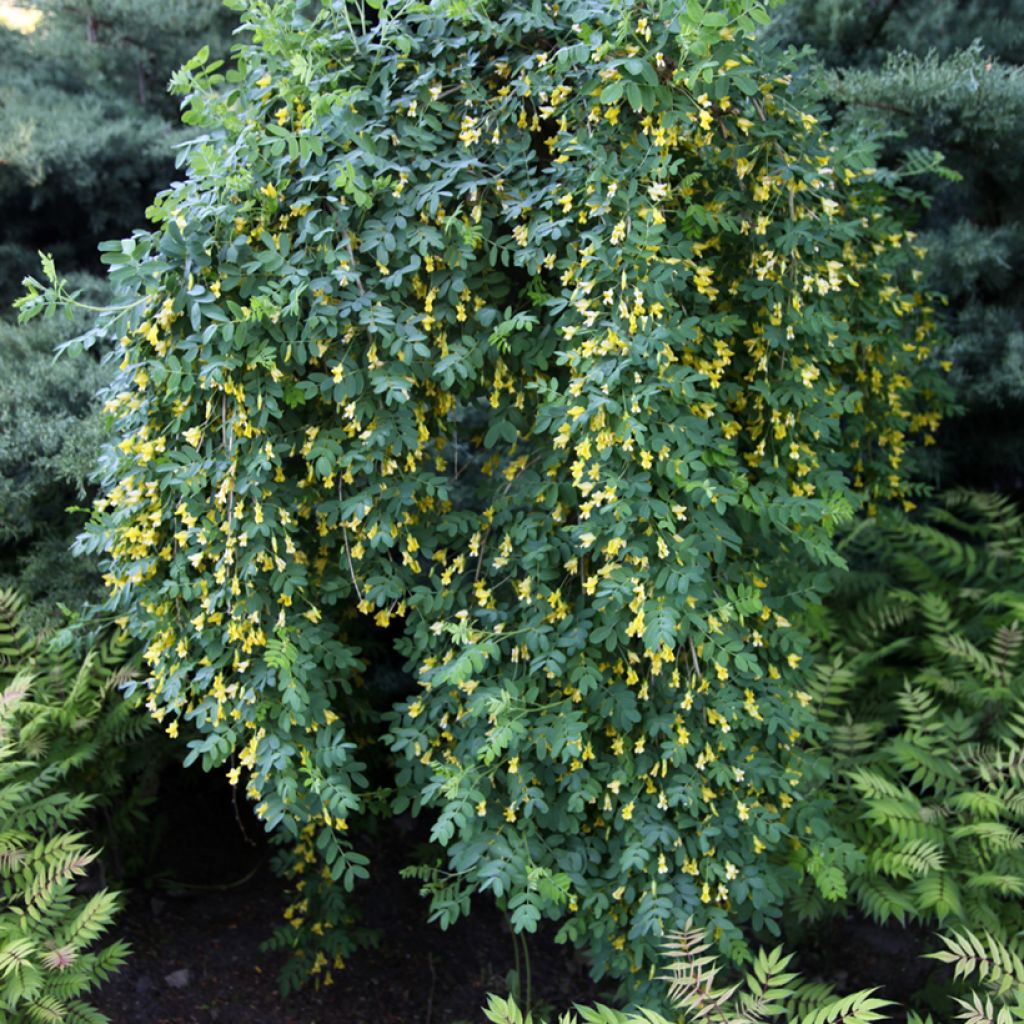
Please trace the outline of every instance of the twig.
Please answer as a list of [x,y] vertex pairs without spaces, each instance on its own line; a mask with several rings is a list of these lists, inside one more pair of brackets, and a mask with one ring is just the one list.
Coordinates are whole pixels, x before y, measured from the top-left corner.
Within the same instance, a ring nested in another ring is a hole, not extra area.
[[362,602],[363,598],[354,570],[348,536],[347,529],[343,522],[342,527],[346,553],[346,557],[351,578],[360,602]]
[[[346,553],[346,557],[351,579],[353,583],[357,596],[360,602],[364,601],[354,570],[351,554],[351,550],[346,526],[344,521],[341,522]],[[343,489],[340,482],[338,487],[339,499],[344,499],[344,494]]]
[[698,679],[702,680],[702,674],[698,659],[696,647],[691,637],[689,640],[689,644],[693,662],[695,673]]

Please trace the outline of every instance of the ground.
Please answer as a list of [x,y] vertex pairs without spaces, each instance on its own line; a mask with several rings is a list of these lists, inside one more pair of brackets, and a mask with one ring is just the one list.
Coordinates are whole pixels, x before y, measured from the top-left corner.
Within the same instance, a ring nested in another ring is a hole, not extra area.
[[[163,822],[158,850],[144,877],[126,891],[126,905],[115,934],[127,940],[134,951],[129,963],[93,999],[114,1024],[411,1024],[480,1023],[487,993],[507,994],[507,976],[514,966],[514,945],[503,916],[483,899],[474,904],[472,916],[445,932],[427,922],[427,902],[418,895],[418,882],[399,879],[398,870],[413,859],[418,830],[407,826],[378,837],[373,846],[374,877],[357,893],[364,923],[379,931],[379,946],[355,954],[329,987],[280,997],[276,978],[283,955],[260,952],[260,946],[281,922],[285,897],[281,882],[269,868],[270,852],[245,808],[234,808],[229,790],[204,782],[194,788],[172,779],[165,806],[189,808],[188,816]],[[530,938],[534,1003],[561,1011],[576,1002],[592,1002],[602,994],[588,978],[584,961],[570,950],[553,944],[550,930]]]
[[[476,899],[471,915],[445,932],[427,922],[427,907],[415,881],[400,879],[398,870],[414,861],[425,824],[399,819],[369,843],[375,875],[356,892],[364,923],[379,932],[379,945],[355,954],[329,987],[280,997],[277,978],[283,955],[261,952],[261,945],[281,922],[286,897],[281,880],[270,871],[270,850],[250,812],[221,780],[176,769],[162,780],[160,805],[171,810],[156,817],[145,835],[151,846],[145,869],[126,889],[126,905],[115,934],[129,941],[134,953],[125,968],[99,991],[93,1002],[116,1024],[481,1024],[488,993],[507,994],[507,979],[515,964],[513,940],[503,917],[484,897]],[[879,995],[900,1002],[940,981],[943,969],[919,957],[930,941],[927,929],[882,928],[856,917],[840,918],[803,935],[798,964],[805,977],[829,982],[842,992],[879,986]],[[592,983],[582,956],[552,941],[553,927],[529,938],[535,1008],[552,1018],[575,1003],[614,1002],[613,990]]]

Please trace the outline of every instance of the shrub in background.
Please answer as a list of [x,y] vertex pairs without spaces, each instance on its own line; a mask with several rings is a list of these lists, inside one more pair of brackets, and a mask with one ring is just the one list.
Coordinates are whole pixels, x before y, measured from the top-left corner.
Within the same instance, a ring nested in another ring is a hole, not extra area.
[[[80,333],[88,327],[90,314],[80,311],[73,322],[37,322],[20,327],[0,319],[0,585],[17,587],[28,600],[34,616],[53,619],[58,601],[75,606],[102,589],[95,559],[70,559],[69,549],[83,518],[67,514],[68,507],[88,504],[93,490],[88,480],[95,467],[104,430],[99,391],[109,383],[114,368],[101,360],[101,346],[90,352],[69,352],[55,362],[55,348],[71,333]],[[83,276],[76,280],[92,303],[110,296],[92,278]]]
[[[236,4],[253,36],[226,75],[202,53],[179,74],[188,123],[204,134],[186,149],[188,176],[152,205],[155,228],[104,249],[127,306],[106,319],[124,354],[107,402],[119,438],[102,456],[103,494],[81,548],[104,556],[110,608],[146,646],[148,708],[174,732],[183,717],[199,732],[192,755],[242,781],[268,826],[305,837],[345,889],[367,873],[351,834],[371,788],[350,725],[373,708],[362,648],[368,632],[393,638],[411,675],[386,737],[396,758],[393,809],[430,812],[439,862],[424,868],[436,915],[452,921],[476,893],[491,893],[522,932],[548,916],[564,921],[559,936],[589,949],[597,972],[652,972],[664,929],[691,913],[739,953],[741,925],[776,931],[785,885],[763,854],[801,830],[802,733],[814,727],[800,664],[808,641],[790,622],[838,561],[831,532],[862,500],[911,502],[911,448],[936,429],[942,386],[929,361],[931,304],[921,290],[919,252],[888,204],[895,188],[874,175],[869,153],[826,133],[782,65],[754,50],[749,39],[767,14],[747,0],[706,12],[696,3],[451,4]],[[23,301],[26,316],[60,299],[54,282]]]
[[100,238],[127,231],[142,214],[149,199],[173,175],[173,146],[182,139],[174,103],[165,89],[173,71],[203,42],[225,51],[233,17],[218,0],[184,0],[171,4],[150,0],[39,0],[41,16],[33,32],[11,31],[0,18],[0,64],[5,70],[0,87],[0,215],[5,226],[0,253],[0,304],[14,299],[21,277],[31,268],[37,248],[55,249],[66,269],[96,268],[95,247]]
[[826,657],[809,689],[820,717],[827,723],[828,789],[835,802],[828,812],[841,841],[817,848],[811,843],[799,858],[805,870],[826,883],[801,905],[801,913],[814,918],[827,910],[821,892],[840,902],[848,893],[861,911],[878,921],[928,920],[993,934],[1019,951],[1024,911],[1024,520],[1008,499],[956,491],[929,507],[919,518],[883,517],[856,528],[843,547],[855,570],[841,579],[826,616],[809,627],[819,634]]
[[[100,578],[93,560],[70,561],[67,550],[82,521],[64,514],[66,506],[88,504],[87,478],[94,467],[102,424],[96,392],[109,381],[111,368],[99,366],[98,352],[53,362],[54,347],[87,327],[87,314],[80,314],[74,324],[18,327],[8,320],[9,305],[41,246],[56,251],[66,272],[98,270],[96,246],[101,238],[128,231],[142,216],[149,198],[173,175],[173,146],[184,137],[165,85],[176,67],[204,40],[223,50],[235,18],[216,0],[186,0],[171,4],[150,0],[42,0],[33,6],[40,16],[32,32],[14,32],[0,16],[0,215],[4,226],[0,249],[0,586],[15,586],[30,600],[31,614],[41,620],[54,617],[56,603],[75,605],[98,590]],[[75,274],[76,283],[94,303],[105,293],[102,281]]]
[[949,297],[947,322],[951,335],[952,380],[964,414],[948,420],[940,442],[945,457],[944,482],[1024,491],[1024,458],[1019,440],[1019,425],[1024,407],[1024,316],[1024,240],[1021,178],[1024,117],[1024,3],[1020,0],[903,0],[899,3],[853,4],[840,0],[790,0],[778,11],[775,33],[799,45],[810,43],[820,50],[827,93],[848,129],[888,134],[883,166],[913,165],[923,147],[941,150],[962,180],[954,183],[946,177],[919,178],[933,200],[922,224],[922,242],[930,249],[929,280]]

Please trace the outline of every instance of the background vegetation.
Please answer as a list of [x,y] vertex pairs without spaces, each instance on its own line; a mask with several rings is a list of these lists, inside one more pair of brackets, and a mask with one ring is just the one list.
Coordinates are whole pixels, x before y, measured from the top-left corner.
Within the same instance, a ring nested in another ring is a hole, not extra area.
[[1021,127],[1024,122],[1024,6],[1017,0],[907,0],[852,5],[839,0],[795,0],[780,7],[772,35],[781,41],[816,48],[816,60],[807,73],[820,77],[830,104],[842,124],[860,134],[885,140],[884,162],[892,167],[911,163],[922,148],[938,150],[957,177],[923,176],[918,180],[932,202],[920,225],[923,243],[930,249],[930,282],[947,296],[946,324],[953,338],[949,351],[961,414],[947,418],[942,437],[942,462],[935,477],[944,487],[964,483],[1021,493],[1024,465],[1018,430],[1024,402],[1024,343],[1020,283],[1024,254],[1021,197]]

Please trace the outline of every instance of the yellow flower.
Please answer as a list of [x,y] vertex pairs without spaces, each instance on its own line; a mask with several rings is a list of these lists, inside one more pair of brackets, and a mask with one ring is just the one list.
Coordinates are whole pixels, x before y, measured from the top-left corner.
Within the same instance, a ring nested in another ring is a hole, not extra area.
[[460,128],[459,138],[466,147],[470,147],[480,139],[481,135],[481,131],[476,118],[467,115],[463,117]]

